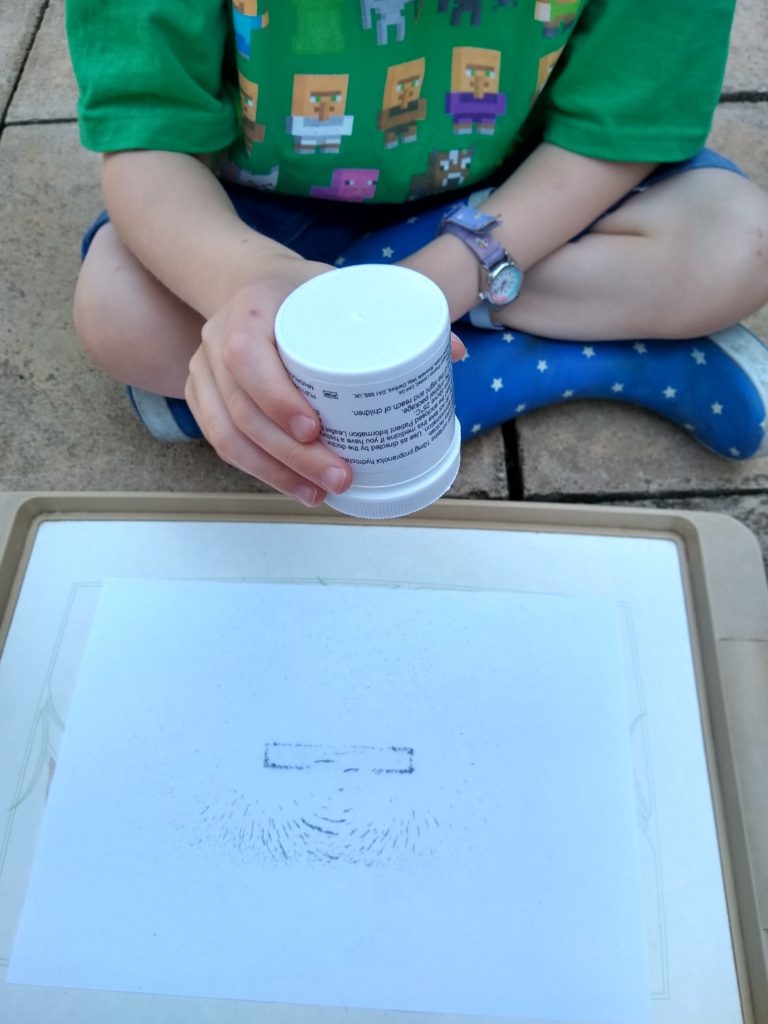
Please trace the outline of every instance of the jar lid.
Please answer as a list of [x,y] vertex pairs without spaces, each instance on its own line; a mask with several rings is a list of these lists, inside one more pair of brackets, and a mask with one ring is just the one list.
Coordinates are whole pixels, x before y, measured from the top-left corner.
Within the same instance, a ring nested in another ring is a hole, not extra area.
[[456,479],[460,464],[461,429],[458,419],[454,418],[453,437],[449,448],[438,462],[416,477],[396,483],[390,483],[380,486],[367,486],[353,483],[343,494],[328,494],[325,503],[334,510],[356,517],[380,520],[408,515],[427,507],[443,495]]
[[367,382],[390,378],[419,365],[443,347],[450,327],[447,303],[442,291],[427,277],[410,269],[392,265],[365,264],[337,269],[310,279],[289,295],[279,309],[275,324],[275,333],[282,360],[292,373],[311,375],[315,380],[331,383]]

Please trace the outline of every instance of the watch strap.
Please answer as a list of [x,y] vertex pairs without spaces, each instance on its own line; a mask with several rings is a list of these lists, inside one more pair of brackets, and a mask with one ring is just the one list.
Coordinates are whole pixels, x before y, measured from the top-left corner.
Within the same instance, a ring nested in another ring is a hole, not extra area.
[[507,256],[506,252],[501,244],[490,232],[490,228],[486,229],[488,233],[480,233],[473,231],[454,221],[446,221],[443,225],[442,232],[454,235],[462,240],[470,249],[484,267],[489,268]]
[[463,203],[459,203],[449,208],[444,218],[444,223],[450,222],[464,227],[471,231],[476,232],[484,231],[498,225],[500,221],[498,217],[483,212]]
[[508,329],[502,324],[497,323],[491,319],[491,314],[493,307],[486,301],[482,301],[468,311],[467,316],[472,326],[488,330],[503,330]]
[[[454,234],[468,247],[480,264],[480,277],[479,298],[491,309],[501,309],[518,296],[523,273],[491,230],[500,223],[499,218],[482,212],[463,204],[458,204],[450,208],[440,224],[439,232]],[[484,326],[495,327],[488,312]],[[478,316],[484,316],[481,311]]]

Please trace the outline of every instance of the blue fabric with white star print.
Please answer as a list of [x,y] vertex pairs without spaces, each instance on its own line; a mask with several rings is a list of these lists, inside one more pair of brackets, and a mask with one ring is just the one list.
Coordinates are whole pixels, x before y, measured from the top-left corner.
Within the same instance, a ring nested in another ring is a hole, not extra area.
[[[457,412],[465,438],[544,406],[582,399],[611,399],[642,406],[672,421],[709,449],[727,458],[744,459],[760,453],[766,438],[766,391],[750,378],[722,345],[727,340],[720,335],[688,341],[649,340],[632,342],[604,342],[592,344],[549,340],[510,330],[502,333],[482,331],[461,324],[457,328],[467,348],[467,357],[454,367]],[[762,349],[768,367],[768,350],[752,335],[754,345]]]

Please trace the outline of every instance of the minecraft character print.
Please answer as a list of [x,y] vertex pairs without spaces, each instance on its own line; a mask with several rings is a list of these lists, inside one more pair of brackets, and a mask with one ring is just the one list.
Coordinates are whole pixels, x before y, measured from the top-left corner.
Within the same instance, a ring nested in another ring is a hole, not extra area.
[[534,11],[534,20],[543,24],[542,32],[545,37],[553,37],[569,29],[573,24],[580,8],[580,0],[536,0]]
[[251,38],[254,31],[265,29],[269,23],[269,14],[267,10],[267,0],[233,0],[232,6],[235,37],[237,50],[240,55],[247,59],[251,57]]
[[464,14],[469,14],[469,24],[473,26],[479,26],[482,22],[482,0],[438,0],[438,13],[448,13],[450,9],[450,22],[451,26],[458,26]]
[[[452,27],[460,26],[464,14],[469,15],[469,25],[476,27],[482,25],[483,7],[484,0],[438,0],[438,13],[450,13],[450,23]],[[509,7],[516,7],[520,0],[494,0],[493,10]]]
[[415,0],[360,0],[362,25],[364,30],[371,30],[375,24],[377,45],[387,45],[390,27],[395,29],[395,41],[401,42],[405,39],[406,25],[405,12],[408,4]]
[[241,113],[246,150],[250,156],[254,142],[263,142],[266,125],[258,123],[256,119],[258,100],[258,84],[246,78],[243,74],[239,72],[238,76],[241,102]]
[[321,198],[351,202],[360,202],[368,199],[372,199],[375,193],[380,172],[376,169],[364,168],[360,169],[338,168],[333,171],[330,186],[313,185],[310,190],[310,197]]
[[295,74],[293,81],[291,113],[286,122],[286,130],[294,139],[294,153],[339,153],[343,136],[352,135],[354,117],[346,114],[349,75],[343,74]]
[[427,101],[420,95],[424,79],[425,59],[420,58],[388,67],[381,109],[378,116],[378,127],[385,135],[384,145],[388,149],[396,147],[400,142],[405,143],[416,142],[418,123],[426,118]]
[[475,130],[481,134],[494,135],[497,118],[506,113],[506,96],[499,91],[501,52],[496,50],[474,47],[454,47],[452,51],[451,90],[446,96],[446,112],[452,117],[454,133],[459,135],[470,134]]
[[216,166],[216,175],[224,180],[238,184],[249,186],[264,191],[273,191],[277,188],[279,176],[279,164],[273,165],[269,171],[261,173],[249,171],[241,168],[232,162],[226,159],[219,162]]
[[434,150],[430,153],[427,171],[423,173],[412,176],[408,199],[415,199],[463,186],[468,180],[469,170],[474,152],[474,148],[457,148],[449,150]]

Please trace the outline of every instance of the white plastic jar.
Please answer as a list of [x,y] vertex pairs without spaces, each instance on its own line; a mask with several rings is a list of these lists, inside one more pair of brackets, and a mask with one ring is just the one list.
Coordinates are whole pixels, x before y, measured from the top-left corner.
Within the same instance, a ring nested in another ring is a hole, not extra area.
[[353,466],[353,484],[341,495],[328,494],[327,505],[348,515],[376,519],[400,516],[422,509],[444,494],[459,472],[461,434],[455,410],[450,349],[450,323],[447,303],[441,290],[424,275],[399,266],[370,264],[338,269],[315,277],[291,293],[279,309],[275,329],[278,351],[293,381],[321,418],[323,441]]

